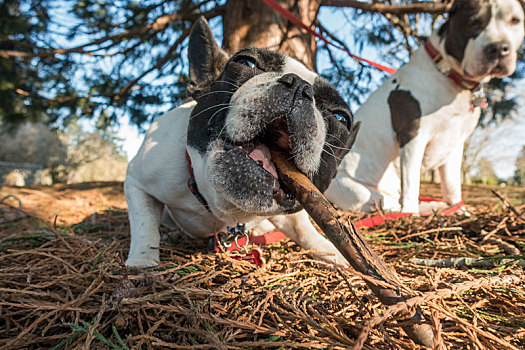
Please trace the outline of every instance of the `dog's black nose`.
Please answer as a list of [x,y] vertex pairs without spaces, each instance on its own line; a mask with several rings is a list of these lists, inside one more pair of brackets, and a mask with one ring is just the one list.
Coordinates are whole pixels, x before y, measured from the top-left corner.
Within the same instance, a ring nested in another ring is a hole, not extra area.
[[[286,87],[295,92],[297,92],[301,94],[301,96],[309,101],[313,101],[314,92],[312,85],[295,74],[291,73],[287,73],[277,80]],[[296,98],[298,97],[296,93],[295,94]]]
[[503,41],[499,42],[495,42],[487,45],[484,49],[484,53],[486,57],[490,60],[492,60],[506,56],[510,54],[510,43],[506,41]]

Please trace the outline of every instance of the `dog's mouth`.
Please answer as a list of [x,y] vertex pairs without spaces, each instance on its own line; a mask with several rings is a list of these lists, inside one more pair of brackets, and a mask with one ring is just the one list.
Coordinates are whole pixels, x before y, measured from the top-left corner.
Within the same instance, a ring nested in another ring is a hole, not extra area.
[[248,142],[244,143],[236,143],[228,140],[224,140],[224,149],[228,151],[236,148],[241,150],[253,161],[253,167],[258,167],[263,169],[272,176],[273,183],[264,184],[272,187],[272,195],[277,204],[284,209],[291,209],[297,205],[295,198],[281,181],[271,155],[271,149],[277,149],[283,153],[291,159],[292,157],[292,148],[290,135],[287,130],[286,120],[283,118],[278,118],[269,124],[263,132]]
[[512,61],[509,59],[505,59],[503,60],[498,60],[494,67],[490,70],[490,74],[497,77],[503,77],[509,75],[511,70],[510,67],[512,65]]
[[505,56],[505,57],[492,60],[493,61],[488,61],[481,65],[476,69],[472,69],[471,68],[472,72],[465,70],[463,72],[463,76],[467,79],[471,80],[478,81],[485,77],[489,75],[493,77],[501,78],[512,74],[513,61],[510,56]]

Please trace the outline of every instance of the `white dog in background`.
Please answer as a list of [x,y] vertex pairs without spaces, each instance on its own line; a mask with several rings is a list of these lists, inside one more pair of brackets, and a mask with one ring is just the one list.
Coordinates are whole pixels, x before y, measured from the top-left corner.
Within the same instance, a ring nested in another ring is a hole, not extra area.
[[348,153],[339,167],[338,174],[326,193],[327,197],[342,209],[371,211],[375,201],[385,209],[414,213],[420,212],[419,198],[420,174],[433,169],[439,169],[444,204],[453,205],[462,201],[461,186],[461,166],[464,142],[477,125],[480,114],[480,100],[476,94],[480,82],[485,82],[494,77],[503,77],[512,74],[516,68],[517,52],[524,38],[524,9],[518,0],[456,0],[446,21],[413,56],[408,63],[386,81],[357,111],[356,120],[362,123],[353,149]]

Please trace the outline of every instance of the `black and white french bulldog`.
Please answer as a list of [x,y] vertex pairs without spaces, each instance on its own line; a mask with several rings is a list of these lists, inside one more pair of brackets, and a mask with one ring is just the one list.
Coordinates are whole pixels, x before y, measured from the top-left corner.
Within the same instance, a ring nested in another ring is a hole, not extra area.
[[326,192],[326,196],[341,208],[368,211],[375,209],[374,201],[382,203],[383,209],[413,213],[437,209],[441,206],[435,202],[426,204],[418,202],[421,172],[434,169],[439,170],[444,205],[454,205],[461,202],[461,166],[464,142],[477,125],[480,113],[479,83],[487,81],[494,77],[503,77],[513,73],[516,66],[517,52],[524,38],[524,11],[518,0],[455,0],[447,20],[427,41],[398,72],[389,78],[356,112],[356,120],[362,122],[359,134],[352,150],[346,155],[339,168],[337,176]]
[[159,226],[164,211],[185,233],[195,237],[205,238],[238,223],[246,223],[249,228],[272,226],[282,231],[305,249],[317,249],[321,258],[343,265],[348,264],[334,246],[316,231],[306,213],[281,184],[269,150],[275,148],[285,152],[300,170],[306,174],[321,191],[325,191],[336,172],[337,166],[355,139],[358,128],[354,123],[351,111],[334,87],[297,61],[280,53],[254,48],[244,49],[230,57],[216,44],[206,20],[200,17],[191,31],[189,45],[190,80],[188,91],[193,100],[165,114],[153,122],[138,153],[129,164],[124,188],[129,210],[131,245],[126,265],[143,267],[156,265],[159,258]]

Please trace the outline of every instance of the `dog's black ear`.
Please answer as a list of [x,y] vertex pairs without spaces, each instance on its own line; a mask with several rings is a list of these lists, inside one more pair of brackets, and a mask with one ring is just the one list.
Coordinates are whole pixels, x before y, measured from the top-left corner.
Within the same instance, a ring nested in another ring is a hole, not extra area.
[[[356,139],[358,131],[359,131],[361,123],[359,120],[358,122],[354,124],[350,131],[349,137],[344,145],[344,147],[340,147],[334,154],[336,158],[338,164],[341,162],[345,155],[349,152],[353,145]],[[333,178],[335,178],[336,174],[335,172]]]
[[448,34],[450,25],[450,21],[453,16],[458,12],[460,8],[464,6],[466,1],[458,0],[454,0],[451,7],[444,15],[445,21],[438,30],[438,34],[441,39],[444,39]]
[[229,58],[227,53],[220,48],[215,41],[208,23],[202,15],[195,23],[192,28],[189,37],[188,55],[189,61],[189,75],[190,81],[187,87],[188,94],[194,98],[198,97],[199,93],[206,88],[220,75],[226,64]]

